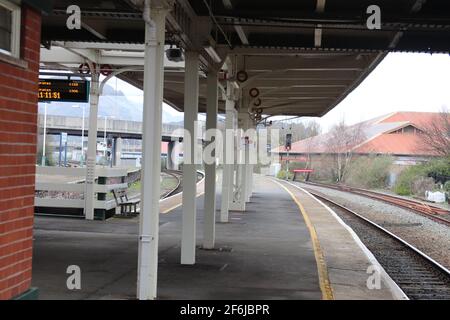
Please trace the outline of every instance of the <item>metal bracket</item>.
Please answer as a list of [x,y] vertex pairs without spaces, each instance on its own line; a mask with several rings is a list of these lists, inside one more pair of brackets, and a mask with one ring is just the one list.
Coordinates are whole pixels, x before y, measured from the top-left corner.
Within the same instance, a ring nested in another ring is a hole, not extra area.
[[145,243],[149,243],[154,240],[154,237],[151,235],[140,235],[140,237],[139,238],[141,242]]

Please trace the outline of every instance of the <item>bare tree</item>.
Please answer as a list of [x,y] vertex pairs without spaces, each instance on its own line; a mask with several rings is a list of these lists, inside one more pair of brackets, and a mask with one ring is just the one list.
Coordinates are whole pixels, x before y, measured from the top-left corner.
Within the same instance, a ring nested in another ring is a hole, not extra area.
[[286,136],[288,133],[292,134],[292,141],[294,142],[306,139],[307,138],[315,136],[321,133],[320,124],[313,120],[305,123],[301,121],[291,122],[292,123],[281,121],[273,123],[272,129],[276,129],[280,130],[280,137],[281,139],[280,144],[283,145],[285,144]]
[[421,139],[423,144],[422,148],[425,151],[431,152],[439,156],[450,157],[450,113],[448,109],[444,108],[437,116],[435,121],[420,126],[421,132],[422,130]]
[[351,126],[347,126],[343,120],[333,127],[326,142],[326,149],[332,159],[332,167],[336,182],[340,182],[344,180],[347,174],[348,169],[353,157],[355,148],[365,140],[366,138],[361,124]]

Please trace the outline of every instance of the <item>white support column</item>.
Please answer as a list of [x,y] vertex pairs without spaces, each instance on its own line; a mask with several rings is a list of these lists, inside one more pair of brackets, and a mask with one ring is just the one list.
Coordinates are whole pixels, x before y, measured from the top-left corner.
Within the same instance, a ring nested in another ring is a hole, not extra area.
[[245,181],[244,200],[245,202],[249,202],[250,198],[250,190],[249,192],[250,186],[250,176],[252,168],[252,166],[250,163],[250,151],[251,147],[249,141],[249,144],[245,146]]
[[199,73],[199,52],[185,52],[185,80],[184,103],[184,122],[185,132],[190,134],[191,139],[190,143],[184,143],[183,184],[183,205],[182,228],[181,259],[181,264],[186,264],[190,265],[195,264],[196,238],[196,194],[197,190],[196,186],[197,178],[195,159],[197,142],[197,129],[195,128],[198,114]]
[[94,190],[95,182],[95,172],[97,148],[97,122],[98,112],[99,90],[99,75],[96,70],[91,70],[92,72],[91,81],[90,100],[89,124],[87,157],[86,164],[86,176],[85,191],[84,195],[85,203],[84,209],[85,219],[90,220],[94,220],[94,212],[95,194]]
[[142,300],[155,299],[157,294],[158,241],[159,237],[159,209],[161,162],[160,155],[162,115],[164,64],[165,20],[166,10],[152,10],[153,27],[146,23],[145,41],[144,92],[143,129],[142,145],[143,149],[142,168],[141,206],[139,236],[138,266],[137,295],[138,299]]
[[247,137],[249,140],[251,137],[247,135],[247,131],[250,127],[250,119],[248,113],[242,114],[243,124],[243,128],[244,134],[241,140],[242,155],[243,161],[242,170],[243,170],[241,178],[241,186],[240,199],[244,206],[244,212],[245,210],[245,203],[248,202],[248,192],[249,176],[250,164],[249,166],[250,156],[249,152],[250,150],[250,146],[248,142],[245,138]]
[[123,143],[123,139],[120,137],[119,136],[116,140],[115,147],[115,161],[114,165],[117,167],[119,167],[121,166],[121,162]]
[[251,119],[249,119],[247,129],[255,130],[253,134],[249,136],[249,144],[246,150],[246,171],[247,175],[246,192],[246,202],[249,202],[252,194],[253,182],[253,176],[254,164],[257,159],[257,151],[255,148],[255,140],[257,139],[256,130],[253,125]]
[[[235,188],[232,200],[230,204],[230,210],[237,211],[245,211],[245,204],[246,200],[245,196],[246,184],[246,175],[245,168],[246,170],[245,159],[245,154],[244,137],[242,128],[237,129],[237,141],[235,147],[236,159],[236,163],[235,167],[236,169],[234,173],[235,177]],[[241,115],[238,116],[241,118]]]
[[[253,163],[249,163],[247,172],[248,176],[247,181],[247,189],[246,202],[249,202],[252,195],[253,185],[253,175],[254,165]],[[250,144],[248,147],[248,158],[251,158],[250,154],[257,152],[257,151],[254,147],[254,143],[255,143],[254,139],[256,136],[251,138]]]
[[229,83],[227,87],[226,110],[226,119],[225,126],[226,132],[224,136],[223,161],[222,186],[221,199],[221,205],[220,222],[224,223],[229,221],[229,215],[230,203],[232,199],[233,188],[234,156],[233,154],[234,150],[234,137],[230,135],[233,131],[235,126],[235,102],[232,98],[231,93],[232,89]]
[[238,183],[238,160],[239,154],[238,150],[239,142],[238,119],[238,111],[235,109],[233,109],[233,130],[234,132],[232,148],[232,152],[234,159],[233,164],[231,168],[231,187],[229,191],[230,193],[229,197],[230,201],[230,210],[234,210],[232,207],[234,201],[236,190]]
[[[215,226],[216,204],[216,162],[212,164],[205,164],[205,185],[204,208],[204,221],[203,244],[203,248],[208,249],[214,248],[215,244]],[[218,79],[216,71],[210,70],[208,74],[207,83],[207,103],[206,126],[206,130],[213,129],[217,129],[218,98]],[[216,157],[214,150],[213,152],[214,157]]]

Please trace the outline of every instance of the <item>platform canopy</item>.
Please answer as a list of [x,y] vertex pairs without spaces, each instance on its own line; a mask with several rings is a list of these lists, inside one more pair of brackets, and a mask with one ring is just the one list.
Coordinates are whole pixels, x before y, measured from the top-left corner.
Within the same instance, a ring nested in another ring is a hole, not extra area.
[[[153,8],[164,7],[169,9],[166,25],[166,44],[189,51],[198,51],[201,55],[201,75],[211,68],[218,70],[225,86],[225,78],[243,91],[239,107],[252,111],[262,108],[264,114],[274,115],[322,116],[340,102],[372,71],[388,52],[409,52],[448,53],[450,49],[450,2],[442,0],[307,0],[302,1],[282,0],[213,0],[153,0]],[[137,0],[96,1],[82,0],[55,0],[53,13],[43,18],[42,42],[48,48],[59,47],[81,56],[80,60],[90,58],[97,62],[114,65],[114,69],[132,66],[137,68],[121,74],[121,78],[142,89],[143,77],[142,71],[138,67],[143,64],[142,45],[144,41],[143,1]],[[183,110],[183,90],[184,74],[182,66],[176,67],[166,66],[164,100],[179,110]],[[82,18],[82,30],[70,30],[66,29],[67,7],[73,4],[80,5]],[[368,30],[367,20],[374,12],[367,9],[372,5],[378,5],[381,11],[381,29]],[[201,78],[200,91],[200,111],[205,111],[206,81]],[[43,63],[51,63],[50,53],[44,50]],[[52,59],[56,63],[68,65],[67,61]]]

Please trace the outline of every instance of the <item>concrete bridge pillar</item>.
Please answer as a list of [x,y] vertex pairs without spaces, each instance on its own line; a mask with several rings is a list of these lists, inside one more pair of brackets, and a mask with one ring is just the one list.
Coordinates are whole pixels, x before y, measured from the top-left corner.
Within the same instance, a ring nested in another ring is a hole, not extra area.
[[168,142],[167,161],[167,169],[170,170],[179,170],[179,161],[180,147],[181,145],[179,141],[175,140],[176,141],[172,141]]

